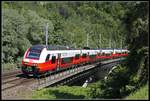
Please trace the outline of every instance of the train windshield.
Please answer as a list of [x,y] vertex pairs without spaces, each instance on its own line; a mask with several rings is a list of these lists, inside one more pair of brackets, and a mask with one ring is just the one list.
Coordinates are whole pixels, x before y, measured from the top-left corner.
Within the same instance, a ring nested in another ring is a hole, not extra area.
[[27,58],[34,59],[39,59],[42,49],[36,48],[30,48],[29,52],[27,56]]

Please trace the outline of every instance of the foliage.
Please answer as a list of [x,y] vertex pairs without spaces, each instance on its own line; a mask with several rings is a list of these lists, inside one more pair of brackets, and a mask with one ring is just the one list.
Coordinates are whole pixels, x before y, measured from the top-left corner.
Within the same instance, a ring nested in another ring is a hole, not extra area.
[[99,82],[93,83],[88,85],[88,87],[90,91],[89,93],[88,91],[88,96],[90,99],[94,99],[101,98],[101,96],[103,92],[102,91],[102,87],[101,89],[102,85],[102,81],[97,81]]
[[136,91],[135,91],[125,98],[127,100],[131,99],[129,100],[133,99],[131,100],[137,100],[142,99],[140,100],[144,99],[142,100],[148,100],[149,95],[148,94],[148,84],[145,85]]
[[39,90],[41,91],[36,91],[34,95],[33,94],[33,99],[83,99],[87,98],[88,93],[87,95],[88,91],[89,93],[89,89],[84,88],[75,86],[70,87],[68,86],[58,86],[60,87],[55,87]]
[[2,25],[2,46],[3,44],[2,52],[3,56],[2,57],[3,62],[11,62],[15,61],[17,56],[22,55],[23,55],[24,51],[30,46],[30,42],[25,37],[26,33],[27,35],[28,26],[26,26],[24,17],[21,14],[20,16],[17,10],[13,10],[5,9],[2,12],[2,20],[3,18]]
[[13,63],[3,63],[2,66],[1,70],[3,71],[1,72],[5,72],[3,73],[11,71],[13,68],[13,70],[17,70],[17,64]]
[[[45,43],[44,41],[45,37],[43,36],[44,32],[44,27],[45,23],[49,23],[49,32],[50,34],[53,30],[53,27],[52,22],[46,19],[42,18],[33,11],[29,10],[21,12],[21,15],[19,11],[20,10],[15,9],[11,9],[7,8],[9,9],[3,9],[2,12],[2,47],[2,62],[6,63],[9,62],[16,62],[18,57],[19,58],[22,57],[27,48],[34,44],[41,44]],[[8,4],[4,3],[2,3],[6,5]],[[15,7],[14,5],[13,7]],[[6,8],[5,6],[4,8]]]
[[128,34],[128,36],[130,32],[130,37],[126,38],[126,40],[129,45],[130,52],[129,56],[127,60],[127,64],[126,64],[129,69],[128,73],[130,76],[130,80],[129,84],[138,88],[147,82],[148,78],[148,59],[148,49],[149,51],[148,44],[148,20],[149,22],[148,15],[148,6],[147,2],[137,2],[139,3],[134,3],[134,5],[132,4],[129,8],[133,10],[133,12],[128,12],[127,14],[128,16],[126,21],[128,26],[127,28],[129,32]]
[[112,68],[112,71],[110,71],[103,83],[104,88],[103,86],[102,89],[103,92],[101,96],[105,98],[121,98],[122,96],[122,92],[125,92],[126,89],[125,88],[126,84],[128,84],[128,80],[127,75],[128,77],[127,72],[127,68],[120,65],[116,66],[113,70]]
[[46,24],[47,23],[48,23],[49,35],[53,30],[53,26],[52,22],[46,19],[42,18],[38,15],[37,14],[36,12],[29,10],[23,15],[27,18],[26,20],[27,22],[25,23],[28,23],[29,27],[28,34],[27,32],[27,37],[33,45],[38,43],[39,44],[43,44],[44,42],[45,37],[43,37],[44,33],[44,29],[45,31],[44,27]]

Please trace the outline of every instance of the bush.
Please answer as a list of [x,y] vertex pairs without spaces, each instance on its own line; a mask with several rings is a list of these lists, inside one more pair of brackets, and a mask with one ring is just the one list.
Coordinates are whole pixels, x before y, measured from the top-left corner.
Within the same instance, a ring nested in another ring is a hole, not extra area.
[[118,65],[117,67],[116,65],[116,69],[115,67],[108,75],[106,80],[105,78],[104,84],[104,88],[102,88],[103,92],[103,95],[101,95],[105,98],[120,98],[122,97],[122,93],[125,92],[126,87],[125,89],[125,87],[128,83],[127,68],[125,67],[120,66],[122,65]]
[[90,99],[97,98],[101,97],[102,90],[101,89],[102,82],[100,80],[99,82],[93,83],[88,86],[88,87],[90,91],[88,92],[88,96]]

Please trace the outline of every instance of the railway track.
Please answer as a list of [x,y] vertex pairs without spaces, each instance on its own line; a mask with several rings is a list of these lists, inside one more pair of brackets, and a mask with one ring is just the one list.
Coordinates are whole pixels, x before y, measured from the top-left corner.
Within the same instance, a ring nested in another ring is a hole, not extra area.
[[2,80],[2,85],[7,84],[5,83],[10,83],[21,79],[19,78],[11,78],[11,79],[3,81]]
[[17,76],[17,75],[21,74],[21,71],[19,70],[16,71],[4,73],[2,75],[2,80],[3,80],[13,77]]
[[34,81],[33,80],[33,78],[28,78],[24,77],[22,73],[20,72],[22,71],[12,71],[14,72],[10,72],[3,74],[2,75],[2,84],[1,82],[2,86],[2,90],[1,88],[2,91],[16,87],[20,85],[22,85],[28,82]]
[[2,91],[6,90],[19,86],[24,85],[30,82],[33,82],[34,79],[32,78],[33,79],[22,78],[18,78],[13,80],[12,80],[8,82],[4,82],[2,85]]

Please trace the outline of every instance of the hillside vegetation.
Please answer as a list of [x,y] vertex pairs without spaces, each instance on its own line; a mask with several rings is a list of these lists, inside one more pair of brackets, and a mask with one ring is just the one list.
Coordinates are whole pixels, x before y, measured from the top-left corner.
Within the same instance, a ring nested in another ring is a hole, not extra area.
[[2,63],[15,62],[20,62],[20,60],[27,49],[29,47],[36,44],[45,44],[45,27],[48,22],[49,27],[48,28],[49,32],[48,45],[63,45],[78,48],[82,48],[87,45],[87,35],[88,37],[88,46],[92,48],[107,48],[111,47],[114,48],[118,48],[122,47],[127,48],[126,39],[128,31],[126,27],[127,25],[126,21],[128,17],[126,14],[130,11],[130,6],[135,5],[131,1],[130,3],[126,2],[125,3],[121,2],[68,2],[70,1],[62,2],[55,2],[25,1],[16,1],[18,2],[12,1],[10,2],[5,0],[2,4]]

